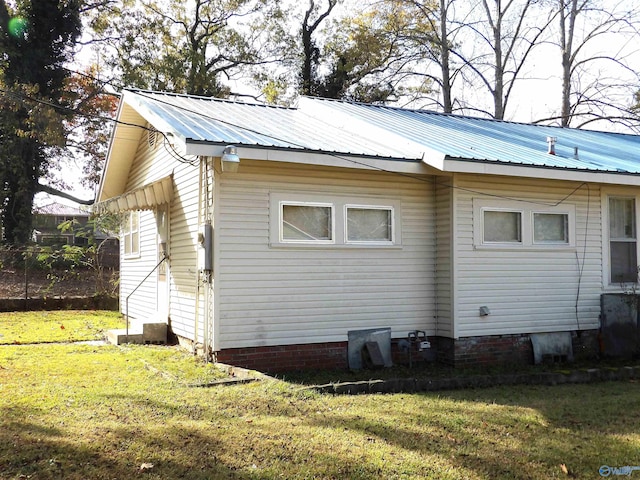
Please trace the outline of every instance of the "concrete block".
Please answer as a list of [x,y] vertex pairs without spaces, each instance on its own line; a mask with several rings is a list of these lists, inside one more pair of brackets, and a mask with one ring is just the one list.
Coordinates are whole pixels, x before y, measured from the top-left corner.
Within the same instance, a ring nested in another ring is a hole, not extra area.
[[127,343],[134,344],[143,344],[143,336],[142,332],[137,330],[129,329],[128,336],[126,329],[115,329],[107,331],[107,341],[115,345],[122,345]]
[[167,343],[167,325],[164,323],[144,323],[142,326],[142,331],[143,343],[148,344],[161,344],[163,345]]

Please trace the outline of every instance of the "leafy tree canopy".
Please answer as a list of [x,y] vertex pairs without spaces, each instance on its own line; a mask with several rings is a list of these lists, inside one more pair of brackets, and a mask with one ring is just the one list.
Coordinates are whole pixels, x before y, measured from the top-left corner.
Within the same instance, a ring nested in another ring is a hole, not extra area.
[[108,68],[113,69],[120,78],[124,86],[209,96],[226,97],[230,92],[229,82],[239,73],[241,67],[269,61],[269,47],[265,45],[263,32],[264,18],[272,19],[278,16],[277,3],[258,0],[193,0],[185,2],[146,0],[118,0],[102,4],[91,13],[90,25],[95,37],[94,41]]
[[0,120],[0,204],[4,229],[4,240],[13,243],[26,243],[31,237],[31,213],[34,195],[39,189],[39,180],[48,170],[58,148],[65,143],[63,120],[69,114],[63,96],[64,82],[68,72],[62,67],[69,59],[72,48],[80,34],[79,3],[75,0],[26,0],[10,6],[5,0],[0,0],[0,99],[3,114]]

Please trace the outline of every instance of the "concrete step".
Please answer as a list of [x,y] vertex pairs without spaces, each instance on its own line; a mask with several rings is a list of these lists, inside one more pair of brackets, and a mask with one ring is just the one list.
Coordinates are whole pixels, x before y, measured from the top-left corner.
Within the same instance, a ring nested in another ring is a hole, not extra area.
[[108,330],[106,336],[109,343],[116,345],[120,345],[128,343],[135,344],[143,344],[143,336],[142,331],[137,331],[133,329],[129,329],[128,336],[126,329],[115,329],[111,330]]
[[161,323],[144,322],[140,325],[136,325],[129,328],[128,335],[126,329],[116,329],[107,331],[107,340],[114,345],[119,345],[127,343],[136,344],[148,344],[163,345],[167,343],[167,324]]

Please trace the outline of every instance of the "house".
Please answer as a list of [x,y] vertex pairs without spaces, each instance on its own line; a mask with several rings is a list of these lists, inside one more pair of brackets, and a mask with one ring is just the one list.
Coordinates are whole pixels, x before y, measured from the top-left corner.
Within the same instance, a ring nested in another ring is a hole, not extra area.
[[[33,224],[34,231],[33,236],[36,243],[44,245],[86,245],[88,241],[88,234],[91,228],[87,226],[90,215],[90,211],[61,204],[57,202],[52,202],[45,205],[34,207]],[[62,230],[58,227],[65,222],[72,222],[73,224],[70,229]]]
[[577,353],[597,353],[602,294],[621,291],[637,277],[640,198],[640,140],[638,136],[517,123],[303,97],[294,109],[156,92],[124,91],[95,208],[127,214],[121,240],[121,303],[132,320],[154,319],[167,324],[181,343],[219,361],[267,371],[347,366],[350,332],[389,331],[392,345],[406,348],[410,332],[423,332],[440,360],[451,364],[531,361],[533,341],[543,335],[557,335]]
[[[93,243],[99,246],[99,262],[102,267],[116,270],[119,266],[119,240],[109,233],[98,228],[90,221],[91,213],[88,209],[84,209],[61,204],[56,201],[34,208],[33,223],[33,239],[37,244],[59,248],[63,245],[86,246]],[[70,222],[70,228],[59,228],[66,222]]]

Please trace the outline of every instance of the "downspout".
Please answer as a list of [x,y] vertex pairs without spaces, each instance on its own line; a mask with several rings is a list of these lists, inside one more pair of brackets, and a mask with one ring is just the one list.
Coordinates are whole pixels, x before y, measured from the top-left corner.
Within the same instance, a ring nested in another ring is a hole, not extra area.
[[438,337],[439,333],[439,304],[438,289],[439,285],[438,270],[438,258],[439,249],[438,226],[438,222],[439,218],[438,213],[438,188],[439,184],[437,180],[437,177],[434,173],[433,177],[434,207],[434,225],[435,247],[434,252],[435,256],[434,261],[434,306],[435,328],[435,336]]
[[213,271],[211,263],[213,254],[211,247],[213,240],[211,237],[211,221],[209,207],[209,164],[210,158],[206,156],[204,166],[204,189],[205,193],[204,216],[203,222],[204,228],[207,233],[205,236],[204,255],[204,270],[203,272],[205,285],[204,298],[204,309],[203,340],[204,356],[206,361],[211,361],[210,342],[210,293],[210,287]]
[[211,290],[213,279],[213,227],[211,207],[211,203],[213,203],[213,191],[215,188],[214,174],[215,170],[211,163],[215,161],[212,157],[207,157],[204,170],[205,176],[204,180],[205,182],[204,190],[206,194],[204,208],[204,229],[206,233],[204,268],[205,293],[204,298],[204,349],[205,359],[210,362],[213,358],[213,354],[211,342],[211,330],[213,325],[212,310],[211,306],[212,294]]
[[[195,289],[194,322],[194,331],[193,354],[197,355],[198,335],[198,330],[200,306],[200,287],[201,283],[200,278],[200,267],[199,262],[200,248],[196,249],[195,280]],[[199,157],[200,159],[199,165],[198,186],[198,197],[197,224],[198,233],[197,234],[199,237],[199,232],[202,221],[202,186],[203,166],[203,162],[206,161],[206,157]]]

